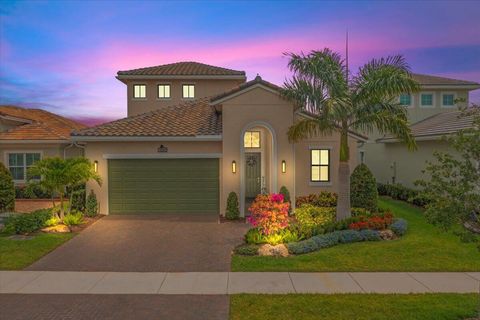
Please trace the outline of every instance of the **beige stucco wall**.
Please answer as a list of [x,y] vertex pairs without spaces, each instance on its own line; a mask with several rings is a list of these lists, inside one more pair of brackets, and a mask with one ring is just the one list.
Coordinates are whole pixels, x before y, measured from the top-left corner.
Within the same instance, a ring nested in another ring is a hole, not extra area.
[[[372,145],[369,149],[370,153],[365,156],[365,162],[372,171],[378,181],[384,183],[392,183],[392,178],[395,174],[395,181],[409,187],[415,187],[414,183],[417,179],[429,178],[421,173],[426,165],[426,161],[434,161],[433,155],[434,151],[447,152],[455,154],[455,151],[450,148],[446,142],[438,140],[435,141],[417,141],[418,150],[414,151],[408,151],[405,145],[401,143],[385,143]],[[393,167],[394,162],[396,169],[396,176]]]
[[168,148],[168,154],[189,154],[196,153],[200,154],[209,153],[221,153],[221,142],[196,142],[162,141],[154,142],[87,142],[84,155],[92,161],[98,161],[98,172],[102,178],[103,182],[101,186],[92,181],[87,184],[87,192],[94,191],[100,204],[100,214],[108,214],[108,165],[104,155],[113,154],[160,155],[157,148],[162,144]]
[[[161,108],[162,107],[176,105],[186,101],[190,101],[192,99],[182,99],[182,84],[195,84],[195,98],[197,99],[203,97],[211,96],[219,94],[229,90],[244,82],[244,80],[234,79],[236,80],[229,79],[225,80],[217,79],[213,79],[175,80],[177,79],[159,80],[146,80],[142,81],[136,80],[124,80],[127,85],[127,96],[128,116],[142,113]],[[160,84],[170,84],[171,95],[171,99],[159,99],[158,97],[157,86]],[[146,99],[137,99],[133,98],[133,86],[136,84],[146,84]]]

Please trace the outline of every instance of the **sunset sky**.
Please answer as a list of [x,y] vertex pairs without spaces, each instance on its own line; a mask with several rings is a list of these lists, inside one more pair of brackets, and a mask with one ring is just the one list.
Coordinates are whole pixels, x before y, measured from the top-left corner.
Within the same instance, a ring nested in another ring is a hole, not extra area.
[[[480,82],[480,1],[407,1],[403,2],[383,1],[350,2],[296,1],[196,2],[124,1],[72,1],[66,2],[18,1],[2,1],[0,7],[0,103],[42,108],[92,124],[126,116],[126,89],[124,84],[115,79],[116,71],[182,61],[197,61],[247,72],[248,79],[252,79],[258,73],[265,79],[280,85],[288,75],[284,52],[297,52],[328,47],[343,53],[345,45],[345,32],[348,27],[350,38],[350,61],[353,71],[371,58],[403,53],[414,72],[444,76]],[[480,89],[471,94],[471,101],[480,102]]]

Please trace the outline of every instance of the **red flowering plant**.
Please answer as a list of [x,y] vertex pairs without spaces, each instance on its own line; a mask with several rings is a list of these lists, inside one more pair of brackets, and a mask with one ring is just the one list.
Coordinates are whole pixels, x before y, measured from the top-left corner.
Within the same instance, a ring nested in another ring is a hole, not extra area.
[[257,228],[265,235],[269,235],[274,234],[281,230],[286,228],[289,224],[288,213],[291,205],[287,202],[284,202],[284,196],[281,194],[267,194],[269,195],[259,194],[248,210],[252,214],[246,219],[253,227]]
[[370,229],[377,230],[383,230],[387,228],[393,223],[393,214],[389,212],[381,215],[376,215],[369,217],[361,216],[357,222],[354,222],[349,225],[349,229],[356,230]]

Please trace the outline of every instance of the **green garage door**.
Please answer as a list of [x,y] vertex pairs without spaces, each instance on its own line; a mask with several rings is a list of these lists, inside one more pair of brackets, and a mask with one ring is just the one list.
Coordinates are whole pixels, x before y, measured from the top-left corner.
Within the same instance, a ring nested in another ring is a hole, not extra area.
[[218,159],[113,159],[108,161],[109,214],[147,214],[178,213],[219,214],[219,163]]

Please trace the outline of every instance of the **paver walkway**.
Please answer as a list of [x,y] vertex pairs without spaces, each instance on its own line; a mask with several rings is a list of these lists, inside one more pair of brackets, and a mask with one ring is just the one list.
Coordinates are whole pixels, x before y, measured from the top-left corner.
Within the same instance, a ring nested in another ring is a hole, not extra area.
[[270,294],[304,293],[320,293],[324,294],[343,293],[426,293],[431,292],[474,293],[480,291],[480,272],[462,273],[443,272],[435,273],[406,272],[334,273],[244,272],[192,272],[176,273],[154,272],[89,272],[33,271],[0,271],[0,293],[13,294],[150,294],[173,295],[221,295],[243,293]]

